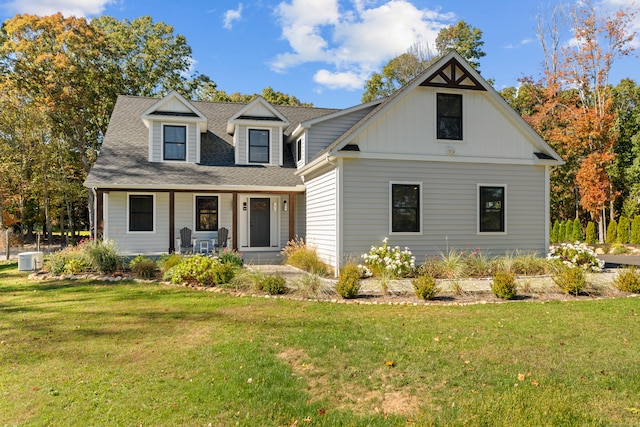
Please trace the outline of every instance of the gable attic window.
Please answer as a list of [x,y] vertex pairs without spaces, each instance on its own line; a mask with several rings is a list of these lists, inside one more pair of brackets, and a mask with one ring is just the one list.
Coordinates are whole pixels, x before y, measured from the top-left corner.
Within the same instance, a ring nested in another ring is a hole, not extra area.
[[448,140],[463,140],[462,115],[462,95],[456,94],[437,93],[437,139]]
[[163,125],[163,146],[164,160],[186,160],[186,126],[176,125]]
[[154,195],[150,194],[130,194],[128,197],[128,232],[154,232]]
[[421,233],[421,183],[390,183],[391,193],[391,233]]
[[248,134],[248,161],[251,163],[269,163],[269,149],[270,131],[265,129],[249,129]]

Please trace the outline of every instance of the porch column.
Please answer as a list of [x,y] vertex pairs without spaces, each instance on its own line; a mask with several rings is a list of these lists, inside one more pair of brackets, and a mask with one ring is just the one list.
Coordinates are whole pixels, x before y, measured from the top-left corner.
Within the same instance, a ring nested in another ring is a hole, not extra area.
[[233,191],[232,196],[232,250],[238,251],[238,193]]
[[97,189],[96,192],[96,199],[95,204],[96,214],[95,218],[96,222],[94,226],[95,227],[94,231],[95,235],[94,237],[96,241],[103,238],[104,230],[104,191]]
[[290,192],[288,196],[289,198],[288,204],[289,206],[289,241],[295,240],[295,200],[296,194]]
[[169,216],[169,248],[168,253],[175,253],[175,195],[174,191],[169,191],[169,211],[170,209]]

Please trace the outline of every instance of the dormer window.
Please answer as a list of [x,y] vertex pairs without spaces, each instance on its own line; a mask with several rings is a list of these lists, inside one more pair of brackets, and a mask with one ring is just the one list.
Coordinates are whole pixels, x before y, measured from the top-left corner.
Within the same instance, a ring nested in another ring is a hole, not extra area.
[[456,94],[437,93],[437,139],[446,140],[463,140],[462,111],[462,95]]
[[270,131],[265,129],[248,129],[248,159],[249,163],[269,163],[270,139]]
[[163,146],[164,160],[179,160],[183,161],[186,160],[186,126],[176,125],[163,125]]

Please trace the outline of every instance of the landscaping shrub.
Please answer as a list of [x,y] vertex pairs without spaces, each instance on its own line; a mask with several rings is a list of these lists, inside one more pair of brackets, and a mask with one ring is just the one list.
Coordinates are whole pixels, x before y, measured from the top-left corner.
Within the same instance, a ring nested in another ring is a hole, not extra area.
[[398,278],[405,277],[414,273],[415,269],[415,257],[413,257],[411,251],[407,248],[401,250],[399,246],[391,247],[388,244],[388,238],[385,238],[381,246],[372,246],[368,254],[363,254],[362,257],[375,276],[390,276],[394,278]]
[[614,244],[617,240],[617,224],[615,220],[611,220],[608,226],[607,226],[605,243],[609,244]]
[[567,242],[572,242],[573,234],[573,221],[571,220],[566,220],[565,223],[565,232],[564,237],[565,235],[564,241]]
[[574,244],[564,243],[557,246],[551,247],[547,259],[559,265],[564,265],[568,267],[579,267],[585,270],[596,272],[601,271],[604,266],[604,261],[598,259],[594,251],[585,244]]
[[296,237],[296,239],[289,241],[286,247],[281,251],[285,259],[285,263],[301,269],[310,273],[325,276],[331,271],[331,268],[320,259],[315,249],[309,248],[302,239]]
[[585,242],[588,244],[595,244],[597,240],[597,237],[595,225],[592,221],[589,221],[587,225],[586,230]]
[[90,269],[83,257],[78,257],[76,258],[71,258],[66,261],[64,265],[64,274],[78,274],[82,272],[87,271]]
[[272,295],[284,294],[286,291],[286,282],[284,278],[278,273],[275,275],[265,275],[262,279],[260,285],[262,290]]
[[108,240],[106,241],[102,241],[91,243],[84,247],[87,248],[90,265],[93,270],[103,274],[110,274],[116,271],[121,266],[123,261],[113,241]]
[[412,280],[412,283],[414,288],[415,296],[423,300],[431,300],[439,293],[441,289],[437,286],[437,282],[435,278],[428,274],[423,274]]
[[69,260],[73,259],[73,256],[65,250],[60,251],[56,252],[50,254],[47,263],[47,268],[49,272],[55,275],[61,275],[65,273],[65,266]]
[[493,281],[491,285],[491,290],[494,295],[499,298],[504,299],[512,299],[516,296],[517,292],[517,287],[515,281],[515,274],[505,271],[497,271],[493,277]]
[[565,266],[561,266],[552,277],[552,279],[561,290],[567,294],[578,296],[583,291],[587,284],[585,272],[582,268]]
[[563,220],[560,224],[558,235],[558,243],[562,243],[566,241],[566,225],[564,221]]
[[617,228],[617,235],[616,242],[623,244],[629,243],[630,239],[630,222],[628,218],[624,216],[620,216]]
[[[517,275],[522,275],[526,276],[548,274],[552,268],[552,264],[546,258],[538,256],[534,253],[520,253],[516,252],[511,263],[511,268],[505,269],[507,271]],[[507,258],[507,254],[504,258]]]
[[144,279],[151,279],[155,278],[156,274],[156,263],[151,259],[147,257],[142,255],[138,255],[129,262],[129,268],[133,273],[135,278]]
[[219,255],[218,253],[218,258],[219,262],[229,264],[235,267],[243,267],[243,260],[242,255],[237,252],[237,251],[225,249]]
[[343,299],[351,299],[356,297],[360,289],[360,276],[357,265],[354,263],[346,263],[340,271],[338,280],[336,284],[336,291]]
[[577,217],[574,221],[573,226],[572,241],[575,242],[581,242],[584,240],[584,236],[581,222]]
[[313,274],[305,274],[294,282],[296,287],[295,294],[303,298],[316,298],[327,297],[332,294],[336,294],[331,287],[325,284],[320,276]]
[[640,244],[640,215],[636,215],[632,221],[631,230],[630,243],[635,244]]
[[183,256],[179,254],[176,253],[172,254],[165,254],[161,255],[157,262],[158,265],[163,273],[165,273],[173,267],[178,264],[183,260]]
[[558,220],[556,219],[553,224],[550,234],[550,239],[551,243],[559,243],[559,232],[560,224]]
[[486,277],[490,276],[495,268],[495,265],[498,259],[490,257],[490,256],[476,249],[463,259],[465,267],[466,274],[473,277]]
[[185,283],[192,285],[196,285],[213,286],[229,282],[234,276],[235,270],[232,265],[221,263],[215,259],[203,256],[193,256],[186,258],[181,262],[173,267],[165,273],[165,278],[170,279],[172,283],[176,284]]
[[614,281],[614,286],[618,289],[625,292],[636,293],[640,293],[640,274],[636,267],[627,267],[629,268],[620,269]]

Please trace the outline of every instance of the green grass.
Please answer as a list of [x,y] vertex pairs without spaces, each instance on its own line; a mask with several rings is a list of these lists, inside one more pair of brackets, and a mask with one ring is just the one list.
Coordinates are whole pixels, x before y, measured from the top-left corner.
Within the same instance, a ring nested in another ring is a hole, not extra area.
[[450,305],[406,306],[354,305],[305,302],[284,299],[242,298],[172,286],[130,283],[110,284],[88,281],[28,281],[14,264],[0,264],[0,419],[4,425],[211,425],[273,426],[300,425],[320,426],[487,425],[497,426],[580,425],[640,425],[640,307],[636,298],[544,303],[515,302],[461,307]]

